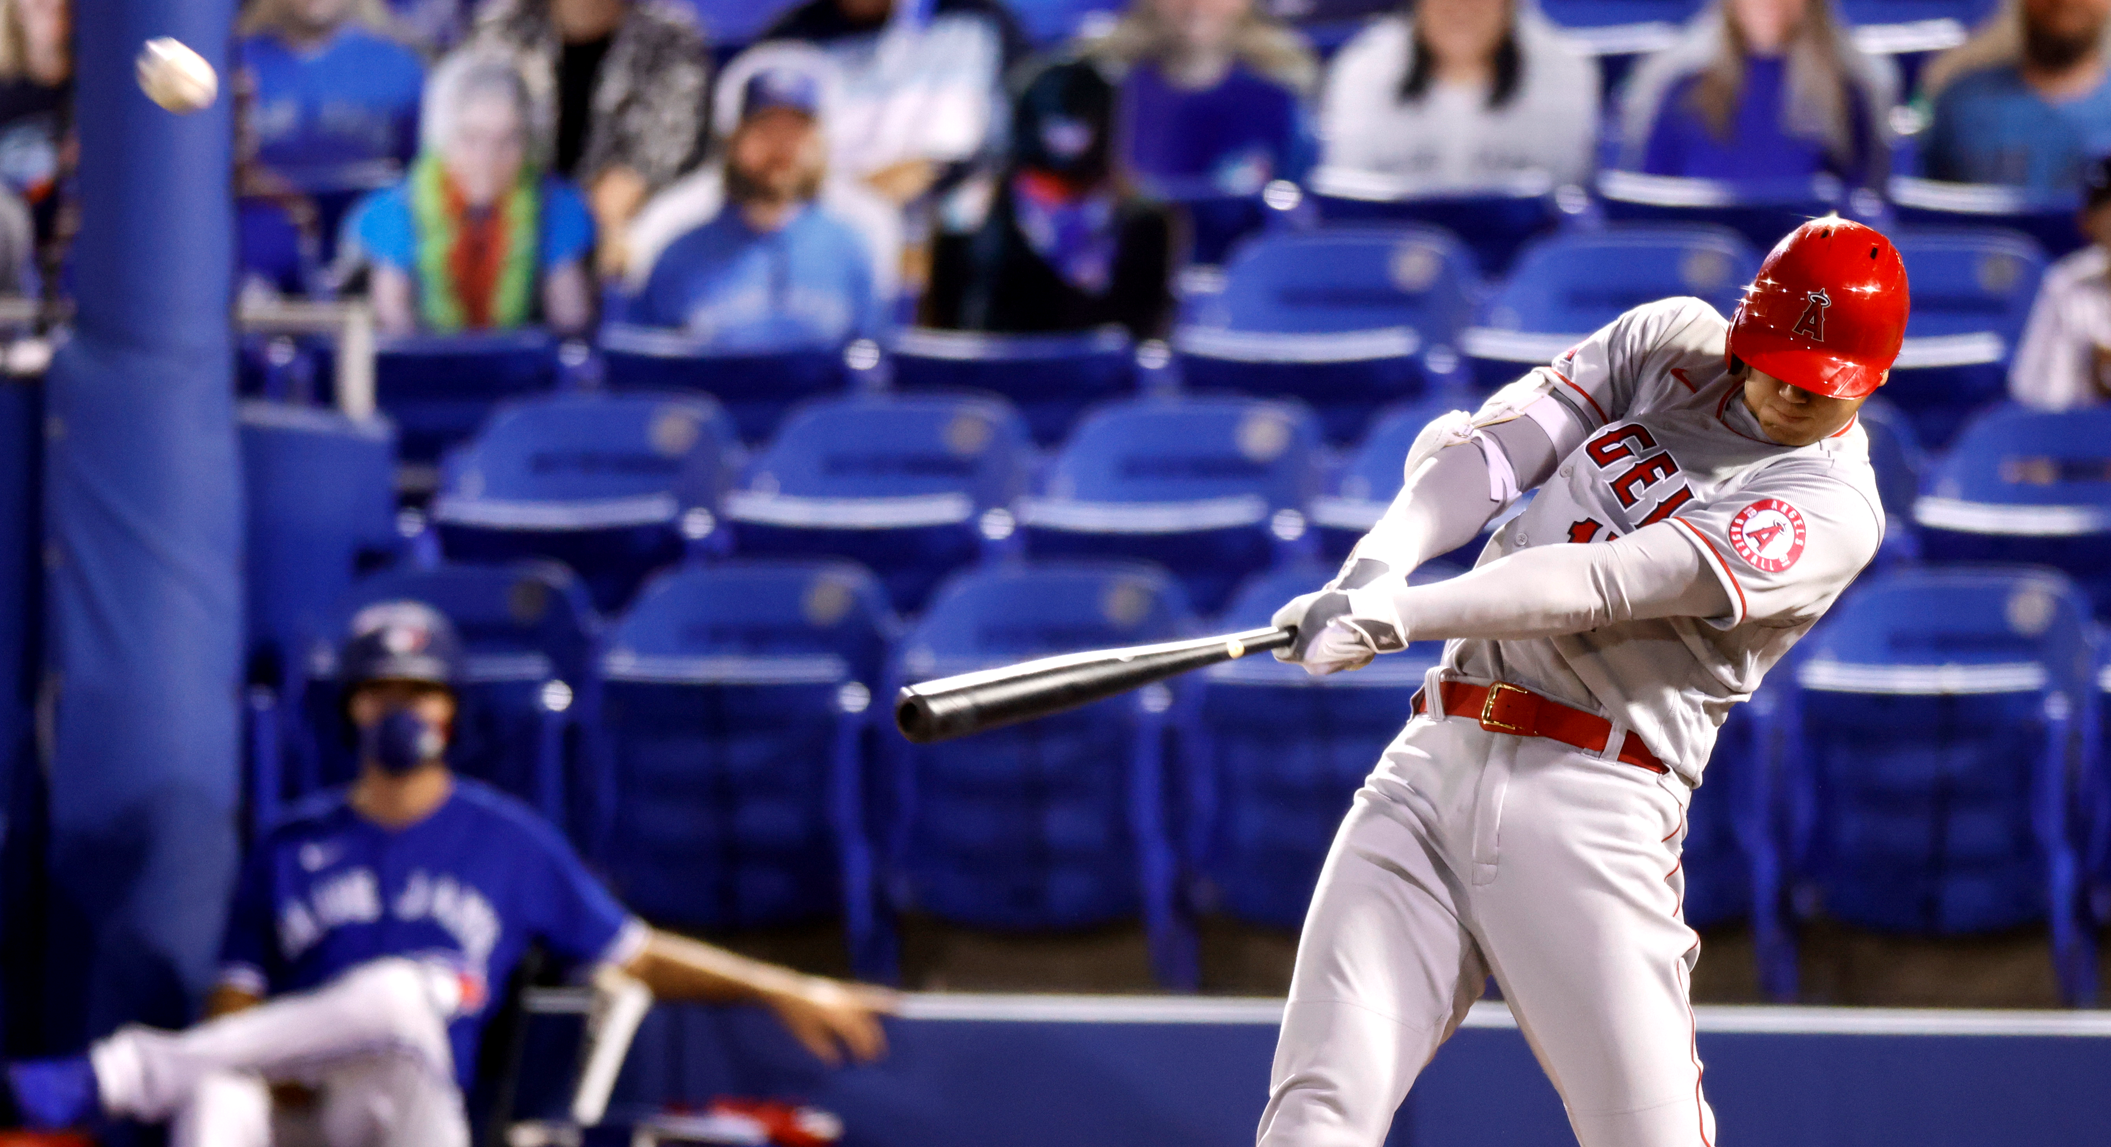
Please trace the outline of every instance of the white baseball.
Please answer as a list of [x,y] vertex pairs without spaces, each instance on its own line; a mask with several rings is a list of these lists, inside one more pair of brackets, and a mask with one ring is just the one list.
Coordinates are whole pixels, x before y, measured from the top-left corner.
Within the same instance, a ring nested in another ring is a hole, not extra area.
[[174,38],[162,37],[147,41],[137,59],[136,70],[138,83],[145,94],[164,109],[180,114],[198,111],[212,104],[217,94],[217,75],[211,64],[191,48]]

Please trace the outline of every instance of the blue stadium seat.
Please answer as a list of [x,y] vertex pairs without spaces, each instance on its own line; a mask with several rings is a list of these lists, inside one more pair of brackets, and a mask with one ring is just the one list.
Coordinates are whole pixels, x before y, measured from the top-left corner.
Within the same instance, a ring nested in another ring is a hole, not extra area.
[[736,47],[758,40],[782,14],[796,4],[797,0],[682,0],[695,11],[709,42],[715,48]]
[[2101,611],[2111,608],[2111,409],[2096,408],[2052,413],[2005,407],[1986,413],[1966,427],[1952,448],[1927,477],[1922,497],[1913,505],[1924,553],[1931,560],[2038,562],[2059,567],[2081,582]]
[[584,576],[600,609],[617,609],[652,569],[671,563],[717,530],[716,511],[738,458],[737,434],[721,409],[705,395],[560,395],[508,405],[497,412],[474,440],[448,455],[432,513],[443,551],[455,560],[491,562],[535,555],[564,561]]
[[1885,393],[1911,417],[1920,440],[1938,448],[1949,441],[1973,411],[2002,399],[2006,391],[2008,359],[2021,336],[2046,263],[2038,245],[2024,234],[1997,230],[1916,230],[1894,233],[1912,287],[1911,310],[1905,341]]
[[1618,221],[1665,224],[1711,224],[1732,227],[1760,250],[1770,250],[1781,238],[1800,224],[1838,210],[1844,193],[1837,179],[1826,174],[1810,179],[1773,179],[1730,181],[1607,170],[1600,173],[1597,190],[1607,219]]
[[1359,432],[1377,406],[1417,395],[1427,384],[1426,354],[1455,361],[1452,344],[1471,317],[1477,283],[1470,257],[1454,236],[1426,225],[1275,233],[1244,244],[1224,269],[1223,290],[1189,299],[1187,319],[1174,337],[1186,389],[1197,392],[1224,390],[1260,396],[1297,398],[1318,408],[1330,438],[1344,441]]
[[[847,398],[808,404],[794,413],[751,467],[740,487],[726,495],[724,515],[732,527],[737,552],[745,554],[826,555],[860,561],[880,574],[897,609],[915,612],[943,576],[981,556],[992,534],[999,538],[1012,532],[1008,507],[1025,490],[1032,447],[1023,419],[1006,403],[994,398],[919,396]],[[992,509],[1004,514],[985,520]]]
[[2037,192],[2010,186],[1953,183],[1896,175],[1889,183],[1888,194],[1900,225],[1924,228],[2005,228],[2030,235],[2050,257],[2058,257],[2081,247],[2086,241],[2075,222],[2080,203],[2075,191]]
[[[1193,932],[1176,910],[1177,864],[1163,801],[1165,731],[1189,712],[1183,684],[1139,690],[1083,708],[951,743],[917,746],[889,737],[895,808],[889,848],[889,896],[896,908],[979,929],[1018,931],[1087,928],[1142,916],[1149,932],[1154,970],[1163,986],[1192,988],[1198,977]],[[1053,562],[968,571],[942,586],[926,615],[904,639],[885,697],[898,685],[1055,653],[1170,639],[1188,634],[1193,623],[1179,584],[1155,565],[1126,562]]]
[[1410,181],[1380,174],[1321,167],[1308,178],[1312,199],[1322,219],[1330,226],[1417,223],[1443,228],[1457,237],[1473,252],[1480,274],[1496,279],[1506,272],[1524,243],[1556,229],[1564,216],[1550,181],[1543,176],[1517,180],[1511,185],[1462,191],[1454,189],[1432,190]]
[[531,561],[500,565],[442,565],[433,568],[395,567],[364,578],[337,602],[327,625],[312,633],[296,688],[305,735],[298,739],[288,778],[292,797],[351,778],[355,765],[339,705],[341,690],[336,678],[336,645],[360,607],[407,598],[426,602],[447,615],[462,634],[468,661],[450,761],[463,774],[483,779],[533,804],[556,824],[583,840],[595,791],[595,747],[588,732],[599,724],[600,620],[577,576],[556,563]]
[[764,354],[727,354],[712,352],[681,332],[611,323],[599,335],[607,388],[615,392],[706,393],[720,401],[746,442],[763,442],[794,403],[844,390],[848,377],[843,350],[831,348]]
[[1037,443],[1049,445],[1060,441],[1087,407],[1133,392],[1135,384],[1135,351],[1125,330],[1112,326],[1089,332],[1048,335],[1002,335],[917,328],[898,330],[890,346],[895,386],[903,389],[978,390],[999,394],[1019,406]]
[[1703,5],[1703,0],[1540,0],[1540,8],[1548,18],[1573,32],[1602,27],[1643,25],[1652,23],[1673,24],[1681,23],[1697,13]]
[[1125,6],[1122,0],[1007,0],[1005,6],[1019,22],[1029,39],[1038,46],[1060,47],[1093,22],[1117,18]]
[[1561,234],[1534,243],[1523,252],[1510,276],[1485,306],[1481,324],[1465,332],[1461,344],[1481,385],[1498,386],[1556,358],[1581,339],[1635,306],[1682,294],[1701,297],[1728,317],[1760,262],[1752,247],[1733,231],[1705,224],[1629,225],[1592,233]]
[[376,353],[375,378],[378,406],[398,424],[400,456],[407,461],[433,463],[448,448],[470,437],[501,402],[549,390],[557,379],[556,347],[548,335],[539,331],[523,331],[454,335],[416,335],[383,340]]
[[1857,415],[1869,441],[1869,451],[1886,517],[1886,530],[1878,561],[1915,560],[1921,555],[1919,529],[1912,513],[1929,463],[1909,418],[1881,394],[1869,398]]
[[2021,567],[1969,567],[1896,573],[1858,590],[1806,639],[1791,669],[1786,743],[1798,904],[1820,904],[1827,917],[1864,929],[1922,935],[1967,935],[2049,922],[2062,993],[2074,1005],[2093,1002],[2096,974],[2093,936],[2080,926],[2081,890],[2072,819],[2076,776],[2095,770],[2093,735],[2081,735],[2095,717],[2087,603],[2069,580],[2050,570]]
[[883,590],[869,572],[845,562],[741,562],[677,569],[652,580],[610,632],[603,667],[608,771],[595,854],[623,902],[657,924],[691,931],[767,927],[841,917],[858,968],[875,971],[874,863],[864,824],[863,739],[871,724],[870,699],[880,683],[892,618]]
[[[1313,679],[1301,668],[1261,654],[1211,667],[1202,674],[1201,718],[1192,737],[1181,742],[1187,797],[1185,849],[1194,875],[1193,901],[1200,910],[1285,929],[1299,927],[1332,838],[1357,789],[1412,713],[1412,698],[1442,654],[1442,642],[1423,642],[1353,672]],[[1274,610],[1296,595],[1312,591],[1332,577],[1333,568],[1307,563],[1264,573],[1244,583],[1217,628],[1232,631],[1268,626]],[[1416,572],[1417,584],[1454,575],[1456,568],[1432,566]]]
[[1086,417],[1051,463],[1039,494],[1021,501],[1018,514],[1028,552],[1040,556],[1122,555],[1162,561],[1182,577],[1189,599],[1202,610],[1220,609],[1239,580],[1273,561],[1279,545],[1297,541],[1305,531],[1304,508],[1316,491],[1319,426],[1309,410],[1297,404],[1238,398],[1141,399],[1109,405]]
[[238,408],[247,522],[245,562],[251,679],[276,684],[286,676],[305,638],[324,624],[359,572],[392,562],[402,545],[395,524],[393,434],[385,420],[353,421],[328,410],[247,401]]
[[301,230],[288,207],[278,199],[253,196],[238,197],[235,214],[238,261],[238,287],[244,289],[264,288],[283,296],[299,298],[316,291],[321,285],[321,252],[314,236]]

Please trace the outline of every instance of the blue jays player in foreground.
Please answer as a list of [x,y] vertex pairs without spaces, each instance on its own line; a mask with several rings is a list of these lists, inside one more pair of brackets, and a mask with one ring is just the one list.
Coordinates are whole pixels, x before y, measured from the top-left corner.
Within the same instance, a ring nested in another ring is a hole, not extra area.
[[[1286,604],[1274,620],[1297,628],[1297,643],[1276,655],[1320,674],[1359,667],[1416,639],[1448,641],[1407,723],[1360,790],[1326,861],[1304,926],[1259,1137],[1260,1147],[1379,1147],[1410,1085],[1493,975],[1585,1147],[1709,1147],[1715,1120],[1703,1094],[1688,987],[1700,940],[1682,918],[1684,815],[1725,715],[1819,618],[1877,552],[1885,523],[1857,410],[1885,379],[1900,349],[1908,311],[1906,272],[1893,244],[1869,227],[1828,217],[1803,224],[1772,250],[1730,321],[1696,298],[1640,306],[1486,402],[1432,422],[1407,457],[1404,489],[1330,585]],[[1539,490],[1530,508],[1495,532],[1471,573],[1425,586],[1407,582],[1417,564],[1470,541],[1525,490]]]
[[208,1003],[210,1020],[180,1034],[132,1026],[94,1044],[85,1056],[13,1065],[10,1080],[24,1123],[57,1128],[107,1117],[171,1122],[173,1147],[468,1147],[463,1099],[494,986],[503,986],[532,942],[576,970],[620,967],[663,998],[756,1002],[770,1009],[802,1044],[826,1062],[873,1059],[885,1051],[878,1015],[893,1007],[886,992],[792,972],[646,927],[605,892],[557,832],[524,805],[477,782],[455,777],[444,763],[463,658],[448,619],[422,603],[396,600],[361,610],[340,661],[346,716],[357,733],[361,772],[352,787],[312,800],[256,844],[240,877],[223,947],[221,980]]

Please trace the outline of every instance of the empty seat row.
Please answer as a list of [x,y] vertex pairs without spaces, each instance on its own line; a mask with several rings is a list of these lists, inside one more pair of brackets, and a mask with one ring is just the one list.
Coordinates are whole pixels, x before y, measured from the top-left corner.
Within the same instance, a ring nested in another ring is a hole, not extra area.
[[[717,399],[738,440],[760,444],[803,399],[886,389],[984,390],[1015,402],[1035,443],[1060,442],[1086,409],[1149,388],[1295,399],[1312,405],[1329,442],[1352,442],[1385,405],[1497,386],[1549,360],[1634,305],[1672,296],[1698,295],[1729,316],[1758,263],[1758,252],[1733,232],[1708,225],[1633,225],[1563,233],[1531,243],[1508,278],[1485,287],[1459,239],[1433,226],[1407,224],[1270,233],[1243,246],[1220,276],[1188,297],[1169,351],[1136,347],[1118,330],[1027,337],[908,329],[880,348],[724,356],[676,333],[612,325],[592,356],[582,348],[566,366],[550,339],[533,333],[397,340],[377,361],[378,404],[397,422],[402,458],[427,465],[470,436],[505,399],[584,387],[619,393],[697,392]],[[1910,417],[1921,442],[1944,445],[1969,415],[2004,394],[2007,365],[2046,266],[2040,250],[2011,231],[1902,231],[1897,237],[1915,288],[1908,336],[1887,395]]]
[[[1193,916],[1218,915],[1284,929],[1297,927],[1336,824],[1441,650],[1419,645],[1357,673],[1316,680],[1268,658],[1245,659],[1077,711],[946,744],[915,747],[886,731],[887,698],[902,684],[1057,652],[1173,638],[1199,630],[1176,580],[1147,563],[1061,561],[989,566],[951,578],[916,625],[899,627],[875,578],[850,562],[762,561],[685,566],[658,576],[627,612],[604,627],[561,567],[531,564],[388,571],[359,584],[337,611],[404,596],[434,601],[457,618],[472,656],[456,765],[535,800],[567,825],[629,903],[670,926],[716,931],[840,919],[859,968],[883,976],[895,967],[891,921],[905,913],[1006,933],[1145,923],[1159,979],[1174,988],[1195,983]],[[2106,694],[2083,599],[2060,574],[2027,568],[1951,567],[1876,577],[1842,602],[1751,705],[1736,710],[1688,815],[1686,918],[1700,928],[1751,917],[1769,989],[1793,997],[1796,920],[1817,915],[1891,934],[1967,935],[2049,924],[2064,992],[2078,1003],[2094,992],[2089,890],[2106,885],[2097,730]],[[285,742],[337,759],[318,775],[285,768],[271,798],[347,774],[328,641],[319,635],[288,705],[298,717]],[[1212,627],[1260,626],[1280,601],[1328,575],[1308,564],[1252,578]]]

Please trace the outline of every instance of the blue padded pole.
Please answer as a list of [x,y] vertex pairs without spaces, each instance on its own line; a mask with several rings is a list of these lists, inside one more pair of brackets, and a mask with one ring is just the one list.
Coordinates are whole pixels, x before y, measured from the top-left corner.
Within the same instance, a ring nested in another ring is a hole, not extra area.
[[[53,928],[48,1038],[72,1046],[130,1020],[179,1025],[209,984],[237,852],[242,614],[242,497],[232,404],[230,311],[232,278],[231,123],[226,69],[234,0],[76,0],[80,223],[72,254],[78,321],[49,374],[46,482],[50,670],[57,684],[51,782]],[[222,74],[222,96],[205,111],[178,117],[148,101],[135,83],[134,60],[145,40],[172,35],[201,53]]]

